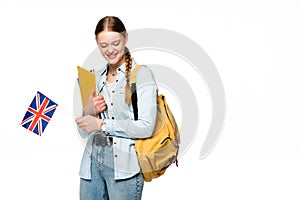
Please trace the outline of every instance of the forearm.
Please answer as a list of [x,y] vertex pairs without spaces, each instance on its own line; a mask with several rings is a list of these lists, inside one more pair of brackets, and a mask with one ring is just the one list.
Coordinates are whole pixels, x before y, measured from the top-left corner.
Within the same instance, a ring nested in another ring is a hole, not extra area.
[[138,98],[138,120],[133,120],[133,113],[130,114],[127,119],[105,119],[105,131],[109,134],[120,137],[133,138],[146,138],[151,136],[155,126],[157,109],[157,96],[156,87],[152,87],[147,90],[147,92],[139,93]]

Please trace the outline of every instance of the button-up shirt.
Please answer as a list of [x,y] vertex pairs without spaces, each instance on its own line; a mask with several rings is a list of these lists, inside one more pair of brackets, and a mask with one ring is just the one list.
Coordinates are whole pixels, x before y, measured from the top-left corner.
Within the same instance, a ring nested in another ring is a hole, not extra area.
[[[117,73],[116,82],[112,90],[111,97],[107,103],[106,101],[109,119],[105,119],[105,133],[113,136],[114,167],[115,171],[115,180],[122,179],[131,177],[140,172],[140,169],[137,156],[135,149],[135,138],[146,138],[151,136],[156,122],[157,102],[157,87],[152,73],[150,69],[146,67],[141,67],[138,71],[136,79],[137,79],[136,87],[137,89],[138,120],[134,120],[134,115],[132,105],[128,106],[125,102],[125,87],[126,83],[125,72],[125,63],[118,68]],[[79,132],[82,137],[86,138],[86,146],[81,163],[80,172],[80,177],[86,179],[91,179],[91,159],[92,143],[95,132],[87,133],[79,129]],[[108,67],[96,72],[97,86],[100,93],[102,90],[106,83],[106,76]],[[133,68],[136,64],[134,60],[131,61]]]

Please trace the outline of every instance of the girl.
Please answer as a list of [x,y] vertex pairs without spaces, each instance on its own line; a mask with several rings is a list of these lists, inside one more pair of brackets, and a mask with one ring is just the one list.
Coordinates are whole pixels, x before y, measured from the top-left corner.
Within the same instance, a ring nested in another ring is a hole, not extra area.
[[[99,95],[94,98],[92,90],[87,106],[84,108],[83,117],[76,119],[81,135],[87,138],[87,143],[83,156],[80,169],[80,200],[98,200],[102,199],[121,200],[128,200],[141,199],[144,182],[140,169],[134,146],[136,138],[143,138],[150,137],[155,126],[156,116],[157,87],[152,73],[150,69],[146,67],[141,67],[137,74],[137,78],[138,120],[134,120],[133,109],[131,103],[131,97],[130,76],[131,70],[136,64],[127,47],[128,35],[124,25],[118,17],[108,16],[101,19],[98,23],[95,30],[95,35],[97,44],[102,55],[108,63],[102,70],[96,72],[97,86]],[[97,118],[99,114],[103,117],[101,119]]]

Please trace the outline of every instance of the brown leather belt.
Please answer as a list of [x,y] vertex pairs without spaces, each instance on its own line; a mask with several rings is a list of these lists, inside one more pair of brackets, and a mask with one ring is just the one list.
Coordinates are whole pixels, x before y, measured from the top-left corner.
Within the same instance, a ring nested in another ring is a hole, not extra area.
[[108,136],[101,132],[102,133],[98,133],[94,135],[93,142],[96,146],[111,146],[113,143],[113,138],[112,136]]

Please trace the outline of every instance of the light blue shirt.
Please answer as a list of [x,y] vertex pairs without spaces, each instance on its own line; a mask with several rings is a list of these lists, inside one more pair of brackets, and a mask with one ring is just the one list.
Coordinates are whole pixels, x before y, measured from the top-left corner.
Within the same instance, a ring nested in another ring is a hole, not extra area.
[[[125,87],[126,83],[125,74],[125,63],[118,68],[117,73],[116,82],[112,91],[110,101],[106,102],[107,106],[107,112],[111,119],[105,119],[106,126],[105,130],[106,134],[112,135],[114,143],[113,146],[114,158],[115,180],[122,179],[131,177],[140,172],[140,169],[137,156],[135,149],[135,138],[146,138],[151,136],[156,122],[157,102],[157,86],[152,73],[150,69],[146,67],[141,67],[137,74],[137,81],[136,85],[137,89],[138,118],[135,122],[132,105],[128,106],[125,102]],[[92,143],[95,132],[89,134],[79,129],[79,132],[81,136],[87,139],[86,146],[81,163],[80,172],[80,177],[86,179],[91,179],[91,159]],[[96,72],[97,86],[101,92],[106,83],[106,79],[107,67]],[[134,60],[132,61],[133,68],[136,64]]]

